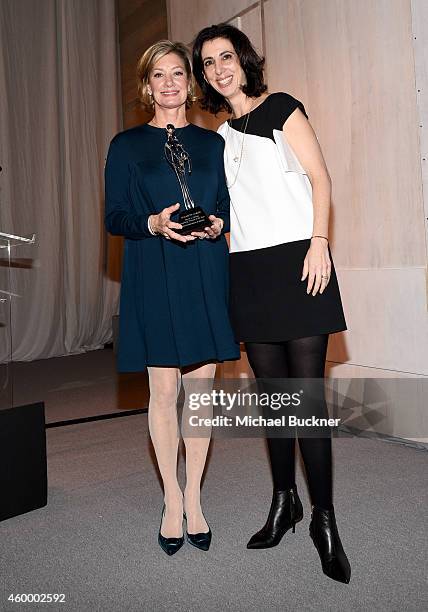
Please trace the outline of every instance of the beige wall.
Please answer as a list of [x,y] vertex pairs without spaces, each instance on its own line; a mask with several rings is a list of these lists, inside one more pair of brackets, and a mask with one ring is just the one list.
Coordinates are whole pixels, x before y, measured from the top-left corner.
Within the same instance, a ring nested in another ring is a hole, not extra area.
[[303,101],[321,144],[333,181],[333,208],[331,234],[334,257],[340,280],[350,331],[332,338],[329,357],[332,362],[346,362],[379,370],[391,370],[428,375],[428,322],[426,292],[426,253],[419,130],[418,100],[416,95],[412,25],[412,6],[410,0],[328,0],[269,0],[258,2],[200,1],[196,14],[194,0],[168,0],[170,36],[190,42],[198,29],[216,21],[230,21],[243,29],[266,54],[269,91],[286,90]]
[[[194,0],[168,0],[170,36],[189,43],[201,27],[222,21],[229,21],[246,32],[266,57],[266,75],[270,91],[285,90],[303,101],[320,142],[333,180],[333,207],[330,234],[349,330],[331,337],[329,352],[329,370],[333,376],[404,377],[418,375],[428,376],[427,244],[428,194],[428,5],[425,0],[270,0],[256,2],[233,0],[199,0],[196,12]],[[244,359],[239,364],[222,368],[226,376],[245,375],[249,369]],[[403,431],[396,407],[396,418],[391,417],[390,432],[399,435]],[[195,113],[199,123],[204,124],[204,113]],[[421,395],[419,409],[425,411],[425,398]],[[205,125],[212,127],[218,124],[210,117]]]

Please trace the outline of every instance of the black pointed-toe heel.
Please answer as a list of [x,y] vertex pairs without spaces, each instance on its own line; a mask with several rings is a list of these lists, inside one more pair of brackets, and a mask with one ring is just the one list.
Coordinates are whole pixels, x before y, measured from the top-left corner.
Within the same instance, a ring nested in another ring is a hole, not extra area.
[[[199,549],[204,551],[208,551],[210,546],[212,537],[212,533],[210,528],[208,525],[208,532],[204,532],[193,534],[189,533],[186,528],[186,533],[187,541],[192,545]],[[184,512],[184,518],[187,523],[187,518]]]
[[176,538],[177,537],[168,538],[164,537],[161,533],[161,529],[163,517],[165,512],[165,504],[162,511],[161,522],[158,535],[158,542],[160,546],[164,551],[167,555],[171,556],[175,554],[182,547],[184,543],[184,535],[180,537]]
[[247,545],[247,549],[261,549],[273,547],[278,545],[285,533],[291,528],[294,534],[296,523],[302,520],[303,516],[303,509],[301,501],[298,495],[296,485],[293,485],[293,487],[287,490],[274,490],[269,514],[266,522],[263,528],[251,537]]
[[347,557],[344,551],[338,532],[334,511],[334,509],[328,510],[314,506],[312,512],[312,517],[309,529],[310,535],[319,554],[324,574],[336,581],[348,584],[351,576],[351,568]]

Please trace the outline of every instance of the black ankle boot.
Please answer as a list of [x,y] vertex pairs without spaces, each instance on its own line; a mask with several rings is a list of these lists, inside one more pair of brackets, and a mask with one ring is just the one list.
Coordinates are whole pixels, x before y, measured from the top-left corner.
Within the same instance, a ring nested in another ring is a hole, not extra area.
[[351,570],[349,562],[343,548],[338,532],[333,507],[330,511],[314,506],[312,512],[312,517],[309,529],[309,532],[320,557],[323,571],[326,575],[334,580],[344,583],[349,583],[351,575]]
[[297,492],[295,484],[292,488],[282,491],[274,490],[272,501],[268,517],[265,525],[260,531],[253,535],[247,545],[248,549],[260,549],[273,547],[278,545],[285,533],[291,528],[295,533],[295,524],[303,519],[303,509],[302,504]]

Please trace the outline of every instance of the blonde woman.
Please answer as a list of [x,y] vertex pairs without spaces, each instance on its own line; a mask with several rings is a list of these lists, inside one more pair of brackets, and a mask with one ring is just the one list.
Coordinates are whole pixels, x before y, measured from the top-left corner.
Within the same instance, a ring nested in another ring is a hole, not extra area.
[[[118,365],[120,371],[148,371],[150,388],[149,429],[164,487],[164,505],[158,539],[160,545],[169,556],[176,553],[183,544],[183,515],[187,521],[187,540],[201,550],[208,550],[211,540],[211,531],[201,510],[200,487],[210,438],[185,437],[186,459],[186,485],[183,494],[177,479],[177,457],[179,441],[176,405],[181,382],[213,379],[217,362],[239,358],[239,348],[234,339],[228,317],[228,251],[224,233],[229,227],[229,199],[223,167],[224,140],[214,132],[202,129],[188,122],[185,111],[194,100],[190,58],[184,44],[161,41],[148,48],[139,61],[137,71],[141,100],[155,114],[149,123],[119,133],[111,142],[106,165],[106,202],[105,223],[109,233],[126,236],[121,291]],[[183,209],[182,193],[177,178],[164,153],[168,124],[173,124],[178,139],[191,158],[191,172],[186,178],[193,198],[209,217],[211,225],[201,232],[186,236],[179,233],[178,213]]]

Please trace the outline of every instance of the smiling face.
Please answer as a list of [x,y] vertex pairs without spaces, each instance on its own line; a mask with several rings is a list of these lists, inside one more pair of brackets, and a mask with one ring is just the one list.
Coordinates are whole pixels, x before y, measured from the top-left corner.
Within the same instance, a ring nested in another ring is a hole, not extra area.
[[226,38],[216,38],[211,40],[204,42],[201,53],[205,79],[216,91],[229,100],[237,96],[242,95],[242,87],[246,82],[245,74],[240,64],[239,59],[230,40]]
[[163,108],[172,109],[185,105],[188,93],[189,80],[182,58],[175,53],[171,52],[159,59],[154,65],[151,71],[148,82],[148,91],[153,97],[155,104]]

